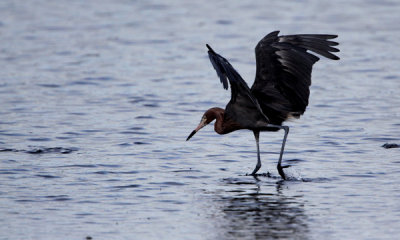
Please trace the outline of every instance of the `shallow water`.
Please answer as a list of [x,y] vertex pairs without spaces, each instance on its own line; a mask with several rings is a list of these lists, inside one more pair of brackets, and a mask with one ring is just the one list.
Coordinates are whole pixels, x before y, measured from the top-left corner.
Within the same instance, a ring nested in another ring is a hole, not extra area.
[[[20,2],[5,0],[0,3],[0,63],[2,71],[0,79],[0,183],[0,239],[85,239],[88,235],[94,239],[390,239],[400,234],[400,169],[399,148],[386,149],[380,146],[386,143],[400,143],[400,69],[399,40],[400,34],[400,3],[393,1],[312,1],[249,3],[164,1],[52,1],[44,0]],[[302,119],[286,123],[291,128],[283,161],[292,165],[286,170],[290,181],[281,181],[275,167],[283,133],[261,133],[262,173],[270,173],[271,177],[261,176],[257,179],[245,175],[252,171],[256,162],[255,142],[252,132],[240,131],[223,136],[215,134],[212,127],[205,128],[186,143],[186,137],[200,121],[203,111],[214,106],[225,107],[231,92],[223,90],[206,54],[205,42],[229,60],[247,81],[252,84],[255,69],[254,46],[265,34],[278,29],[284,34],[305,33],[331,33],[339,35],[341,61],[322,60],[315,65],[309,107]]]

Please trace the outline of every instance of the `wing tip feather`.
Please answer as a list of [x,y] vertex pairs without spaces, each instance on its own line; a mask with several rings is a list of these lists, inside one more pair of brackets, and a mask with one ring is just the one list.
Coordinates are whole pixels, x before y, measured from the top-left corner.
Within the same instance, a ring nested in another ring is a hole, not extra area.
[[209,44],[206,44],[207,49],[208,47],[209,52],[215,53],[215,51],[211,48]]

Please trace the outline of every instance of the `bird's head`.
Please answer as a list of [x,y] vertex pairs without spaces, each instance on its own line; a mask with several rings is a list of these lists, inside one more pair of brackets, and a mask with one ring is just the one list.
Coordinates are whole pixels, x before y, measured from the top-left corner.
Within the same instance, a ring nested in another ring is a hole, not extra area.
[[210,123],[214,120],[216,119],[216,115],[218,110],[218,108],[212,108],[208,110],[207,110],[202,117],[200,122],[198,126],[197,126],[195,130],[193,130],[186,140],[187,141],[194,135],[202,128]]

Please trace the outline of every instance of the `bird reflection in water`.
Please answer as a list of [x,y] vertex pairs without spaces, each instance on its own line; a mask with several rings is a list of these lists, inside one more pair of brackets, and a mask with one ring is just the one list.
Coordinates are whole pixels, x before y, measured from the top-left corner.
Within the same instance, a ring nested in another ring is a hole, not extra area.
[[[223,214],[224,224],[220,227],[224,228],[224,238],[229,239],[308,239],[308,232],[307,217],[305,213],[302,196],[285,196],[282,192],[283,183],[281,182],[276,185],[276,193],[262,193],[260,188],[263,186],[258,186],[251,190],[254,192],[243,192],[243,187],[229,196],[223,196],[221,199],[222,206],[220,206]],[[244,182],[237,182],[236,184],[242,185]]]

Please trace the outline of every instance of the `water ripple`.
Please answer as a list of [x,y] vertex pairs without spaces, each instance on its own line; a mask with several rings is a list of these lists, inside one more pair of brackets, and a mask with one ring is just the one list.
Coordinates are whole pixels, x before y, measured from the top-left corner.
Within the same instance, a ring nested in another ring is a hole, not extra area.
[[55,153],[68,154],[73,152],[78,151],[78,148],[73,148],[75,147],[70,148],[58,147],[37,147],[32,149],[26,150],[16,149],[8,148],[0,149],[0,152],[22,152],[30,154],[40,154]]
[[387,149],[392,148],[400,148],[400,144],[392,143],[386,143],[382,145],[382,147]]
[[136,184],[131,184],[129,185],[115,186],[113,188],[123,189],[128,188],[137,188],[141,186],[142,185]]
[[137,171],[97,171],[92,173],[96,174],[100,174],[102,175],[111,174],[136,174],[140,172]]
[[35,175],[35,176],[47,179],[60,178],[59,176],[50,175],[46,174],[39,174]]
[[48,195],[50,196],[45,196],[45,198],[51,201],[66,201],[73,200],[67,195]]

